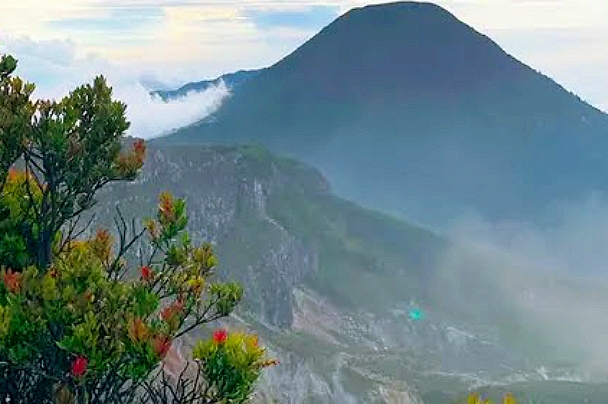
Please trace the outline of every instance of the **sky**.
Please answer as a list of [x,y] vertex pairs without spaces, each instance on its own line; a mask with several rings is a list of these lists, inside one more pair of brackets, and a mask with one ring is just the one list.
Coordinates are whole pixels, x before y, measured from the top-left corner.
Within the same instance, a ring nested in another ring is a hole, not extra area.
[[[175,87],[190,81],[212,78],[237,70],[270,66],[295,49],[336,18],[353,7],[382,2],[371,0],[364,1],[334,0],[325,1],[305,0],[283,1],[260,0],[0,0],[0,52],[13,53],[20,61],[19,75],[38,84],[37,97],[58,97],[99,73],[105,74],[115,88],[117,96],[129,104],[128,114],[133,123],[132,134],[149,137],[199,119],[214,110],[229,93],[227,88],[213,88],[207,93],[193,95],[176,103],[166,104],[150,98],[146,87]],[[436,0],[439,4],[476,29],[489,36],[515,57],[548,75],[595,106],[608,111],[608,33],[608,3],[604,0]]]

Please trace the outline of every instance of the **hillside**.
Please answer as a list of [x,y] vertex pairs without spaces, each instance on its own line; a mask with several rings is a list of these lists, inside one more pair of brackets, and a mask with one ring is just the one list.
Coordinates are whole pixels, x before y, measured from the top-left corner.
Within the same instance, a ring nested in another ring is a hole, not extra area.
[[340,17],[292,53],[246,82],[214,115],[203,121],[156,140],[157,144],[190,144],[258,142],[272,150],[295,156],[316,166],[327,176],[338,194],[365,205],[440,226],[467,208],[473,208],[492,219],[540,219],[546,205],[556,199],[576,198],[591,189],[606,190],[604,171],[608,135],[608,117],[546,77],[507,54],[495,43],[438,6],[430,3],[400,2],[353,9]]
[[[226,147],[222,146],[198,147],[173,146],[158,148],[152,146],[142,177],[136,183],[113,185],[104,190],[100,204],[103,217],[112,218],[114,203],[129,203],[123,209],[126,216],[140,217],[155,207],[157,195],[165,189],[187,200],[193,237],[215,241],[224,267],[235,269],[232,274],[250,286],[252,299],[260,299],[255,307],[264,313],[264,321],[274,326],[287,327],[292,326],[290,289],[300,282],[317,289],[337,303],[345,307],[383,310],[398,301],[403,293],[414,293],[427,274],[445,240],[426,230],[400,222],[394,218],[363,209],[354,204],[333,195],[325,178],[316,170],[295,160],[280,158],[257,146]],[[273,307],[265,306],[271,300],[277,301]]]
[[159,97],[164,101],[168,101],[178,99],[184,97],[193,92],[202,92],[213,86],[217,86],[222,81],[230,90],[234,90],[250,79],[258,74],[260,70],[241,70],[236,72],[223,75],[217,78],[210,80],[205,80],[187,83],[175,90],[157,90],[151,91],[150,95]]
[[[152,146],[141,177],[133,183],[113,185],[102,191],[96,212],[108,224],[117,204],[127,218],[140,218],[155,211],[157,193],[166,189],[187,200],[191,234],[196,241],[212,240],[220,260],[218,274],[244,283],[247,299],[232,320],[234,326],[254,329],[281,360],[282,365],[269,373],[257,397],[299,404],[410,403],[445,404],[468,388],[494,381],[513,380],[514,375],[543,390],[543,377],[536,372],[536,360],[522,361],[523,348],[535,353],[546,342],[536,334],[514,333],[520,345],[515,349],[512,331],[519,322],[513,306],[492,304],[499,300],[496,286],[481,277],[484,288],[470,292],[472,286],[449,283],[450,293],[437,286],[442,276],[442,259],[455,244],[424,229],[360,207],[333,195],[326,180],[315,169],[293,160],[278,157],[259,147]],[[470,249],[470,260],[462,259],[461,267],[489,265]],[[579,383],[573,397],[589,397],[593,388]],[[576,368],[554,368],[552,378],[571,375]],[[408,311],[419,307],[426,316],[419,322],[408,317]]]

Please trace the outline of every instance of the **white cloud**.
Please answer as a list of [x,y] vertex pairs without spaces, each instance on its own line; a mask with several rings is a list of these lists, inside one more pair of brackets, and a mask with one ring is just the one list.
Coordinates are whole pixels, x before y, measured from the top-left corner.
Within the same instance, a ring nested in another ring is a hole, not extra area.
[[183,98],[169,102],[164,102],[158,98],[151,98],[147,90],[139,82],[131,81],[122,85],[116,86],[115,96],[128,104],[127,115],[131,123],[130,134],[137,137],[148,138],[156,137],[166,132],[198,121],[216,110],[224,99],[229,93],[227,87],[222,83],[218,86],[199,93],[192,93]]
[[0,53],[9,53],[18,58],[19,62],[17,73],[25,79],[37,84],[35,98],[60,98],[77,86],[91,81],[96,75],[103,74],[114,89],[114,96],[127,104],[127,118],[132,122],[128,134],[145,138],[152,138],[171,130],[200,120],[219,107],[222,101],[229,93],[223,83],[204,92],[190,94],[182,99],[166,102],[150,96],[149,91],[141,84],[140,79],[144,73],[142,70],[126,68],[120,64],[112,63],[102,58],[89,55],[81,56],[77,45],[70,41],[50,40],[39,42],[26,37],[1,36]]
[[[271,28],[258,27],[248,16],[248,10],[269,11],[285,11],[306,10],[313,6],[337,6],[342,13],[353,7],[386,2],[386,0],[289,0],[72,0],[21,0],[17,1],[0,1],[0,26],[5,33],[29,37],[37,42],[59,40],[72,44],[76,57],[93,54],[127,70],[133,70],[153,75],[162,81],[175,84],[215,77],[230,71],[266,67],[278,61],[321,29]],[[553,78],[588,101],[599,105],[608,91],[608,78],[604,73],[608,67],[605,17],[608,13],[608,1],[598,0],[435,0],[465,22],[493,38],[510,53]],[[90,30],[74,30],[60,23],[76,19],[102,19],[104,24],[93,24]],[[125,19],[135,18],[138,24],[111,31],[113,13],[124,13],[125,17],[117,20],[125,25]],[[140,9],[161,14],[149,19],[137,15]],[[49,50],[44,57],[50,60],[58,57]],[[33,63],[28,65],[28,71],[41,70]],[[61,64],[59,60],[52,68],[59,69]],[[69,54],[68,50],[61,50],[58,55]],[[41,58],[42,49],[36,52]]]

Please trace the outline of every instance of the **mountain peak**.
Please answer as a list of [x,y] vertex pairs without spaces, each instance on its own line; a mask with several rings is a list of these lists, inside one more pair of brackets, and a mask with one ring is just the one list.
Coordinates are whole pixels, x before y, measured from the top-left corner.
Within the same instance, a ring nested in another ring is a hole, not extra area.
[[[333,23],[326,27],[324,31],[343,29],[350,24],[364,30],[361,34],[384,33],[382,34],[393,33],[426,34],[430,31],[441,31],[450,26],[458,25],[462,27],[464,24],[448,11],[435,3],[404,1],[369,5],[352,9],[336,19]],[[414,27],[424,29],[416,32],[409,29]]]
[[608,118],[544,76],[509,55],[494,42],[440,7],[430,3],[401,2],[357,8],[345,13],[292,53],[241,86],[210,119],[180,130],[163,140],[167,142],[259,142],[275,151],[299,157],[319,167],[328,177],[338,192],[361,203],[425,221],[436,220],[442,214],[448,220],[466,210],[475,209],[487,217],[517,220],[542,214],[550,201],[573,197],[588,190],[608,190],[603,174],[606,158],[596,150],[607,149]]
[[387,3],[373,4],[360,7],[356,7],[348,11],[345,15],[351,13],[363,11],[369,11],[371,10],[392,12],[437,12],[451,14],[444,8],[434,3],[430,2],[406,1],[398,1]]
[[[499,77],[518,75],[525,66],[504,52],[496,43],[459,20],[449,12],[436,4],[419,2],[396,2],[352,9],[334,21],[306,43],[274,66],[291,79],[302,80],[310,88],[324,88],[327,96],[340,99],[351,99],[358,96],[368,98],[381,94],[384,98],[390,93],[398,99],[420,93],[438,92],[445,94],[471,90]],[[407,96],[401,91],[406,88],[410,91]]]

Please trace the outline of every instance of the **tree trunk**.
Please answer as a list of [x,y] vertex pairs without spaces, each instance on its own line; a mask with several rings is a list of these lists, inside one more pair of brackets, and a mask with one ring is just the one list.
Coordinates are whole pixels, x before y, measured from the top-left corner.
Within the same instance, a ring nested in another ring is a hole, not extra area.
[[51,258],[52,250],[52,232],[48,229],[44,229],[41,233],[39,238],[39,242],[37,256],[37,260],[38,267],[42,272],[46,272],[51,263],[52,257]]

